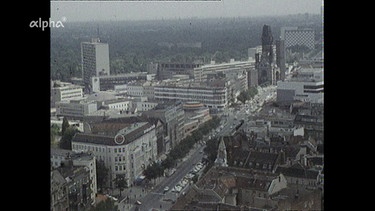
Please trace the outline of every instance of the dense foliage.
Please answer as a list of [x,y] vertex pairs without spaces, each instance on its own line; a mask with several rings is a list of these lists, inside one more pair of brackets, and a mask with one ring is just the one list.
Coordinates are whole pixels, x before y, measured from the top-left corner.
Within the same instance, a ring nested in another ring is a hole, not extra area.
[[[322,30],[322,18],[318,15],[309,15],[301,14],[278,17],[240,18],[195,19],[157,20],[153,21],[80,22],[65,24],[63,30],[56,28],[51,28],[51,78],[65,81],[73,77],[81,77],[81,42],[90,40],[94,37],[100,37],[101,41],[109,44],[110,64],[111,74],[142,71],[146,71],[147,64],[151,62],[167,61],[174,62],[188,62],[199,60],[208,63],[211,59],[219,63],[228,61],[232,58],[239,60],[248,58],[247,49],[261,44],[261,32],[264,24],[269,24],[275,41],[280,35],[280,28],[284,26],[302,26],[312,28],[316,31],[316,39],[320,39]],[[200,42],[202,48],[177,47],[177,43],[193,43]]]

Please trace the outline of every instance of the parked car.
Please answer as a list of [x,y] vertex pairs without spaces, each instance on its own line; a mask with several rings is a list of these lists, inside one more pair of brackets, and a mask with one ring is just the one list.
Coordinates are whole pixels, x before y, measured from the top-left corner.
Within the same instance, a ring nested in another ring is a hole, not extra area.
[[166,186],[163,191],[165,193],[169,191],[169,187],[167,186]]

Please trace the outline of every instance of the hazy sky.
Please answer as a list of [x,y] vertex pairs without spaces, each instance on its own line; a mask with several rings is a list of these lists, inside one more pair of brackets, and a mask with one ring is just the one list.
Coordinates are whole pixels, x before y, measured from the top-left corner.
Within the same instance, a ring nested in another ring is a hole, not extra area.
[[220,1],[130,1],[51,1],[51,19],[57,21],[63,18],[67,21],[82,21],[105,20],[131,20],[183,18],[198,17],[198,18],[213,17],[245,17],[258,16],[281,15],[304,13],[308,13],[319,14],[324,0],[222,0]]

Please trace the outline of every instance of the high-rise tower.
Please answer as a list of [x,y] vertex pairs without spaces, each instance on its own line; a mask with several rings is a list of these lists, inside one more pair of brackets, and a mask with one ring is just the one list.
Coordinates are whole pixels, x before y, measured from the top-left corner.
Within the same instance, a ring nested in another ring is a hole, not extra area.
[[266,60],[270,65],[273,61],[273,37],[271,31],[271,27],[268,25],[264,25],[261,39],[262,41],[262,59]]
[[284,40],[276,40],[276,63],[277,65],[280,69],[280,78],[275,79],[277,80],[281,80],[284,81],[285,79],[286,66],[285,53],[285,49]]
[[260,60],[258,64],[256,65],[258,69],[258,83],[260,84],[264,84],[269,83],[267,84],[272,84],[273,80],[273,70],[272,65],[274,57],[273,48],[273,37],[271,31],[271,29],[269,25],[265,25],[264,24],[261,38],[262,46],[262,51]]
[[109,51],[108,43],[101,43],[99,39],[100,38],[96,38],[91,40],[91,42],[82,42],[81,45],[82,72],[82,77],[85,89],[85,93],[92,93],[91,78],[94,76],[110,75]]

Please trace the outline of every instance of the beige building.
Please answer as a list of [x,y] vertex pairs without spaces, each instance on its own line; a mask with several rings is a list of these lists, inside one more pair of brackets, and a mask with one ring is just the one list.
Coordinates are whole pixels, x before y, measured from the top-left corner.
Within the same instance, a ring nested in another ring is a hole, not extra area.
[[145,122],[138,122],[129,124],[109,123],[100,123],[92,127],[92,134],[84,134],[80,133],[76,134],[72,141],[72,150],[76,152],[91,152],[99,160],[104,161],[105,166],[110,170],[109,181],[109,186],[114,187],[113,181],[117,175],[121,175],[125,177],[128,185],[134,182],[138,177],[142,175],[143,171],[150,163],[156,159],[157,153],[157,140],[155,132],[155,125]]

